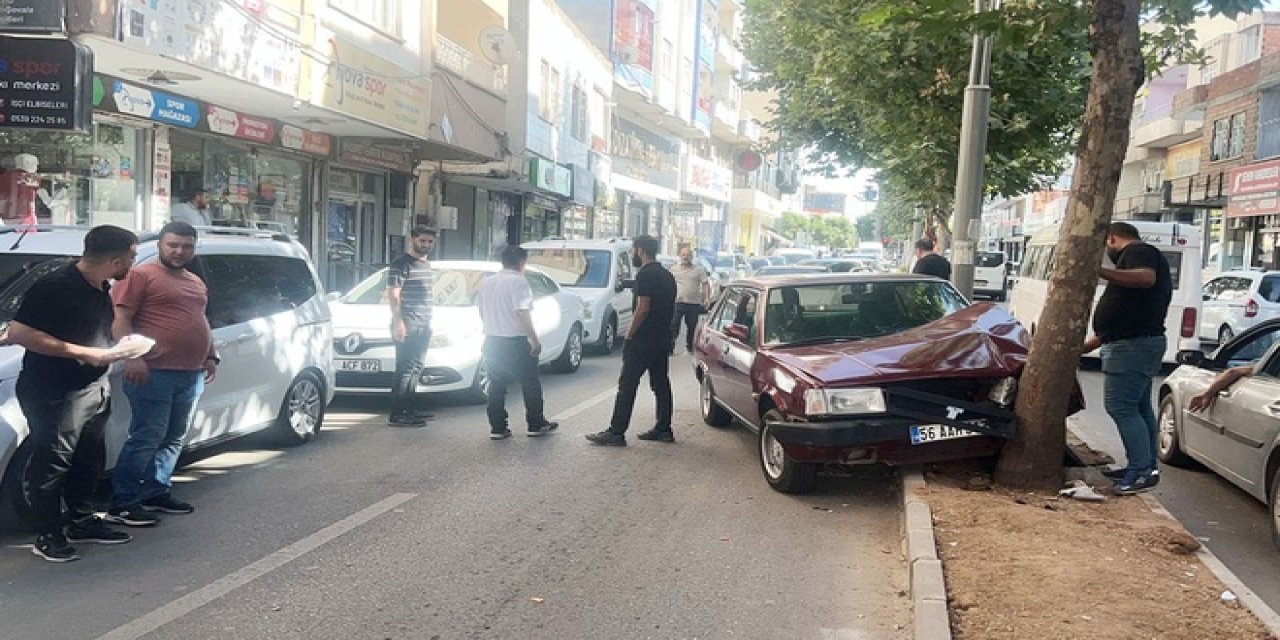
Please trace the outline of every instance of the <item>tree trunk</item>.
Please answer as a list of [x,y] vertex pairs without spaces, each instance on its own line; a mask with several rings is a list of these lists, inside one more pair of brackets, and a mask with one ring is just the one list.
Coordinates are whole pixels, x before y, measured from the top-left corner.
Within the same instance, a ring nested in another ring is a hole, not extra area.
[[1019,430],[1000,455],[996,475],[997,482],[1012,488],[1054,490],[1061,486],[1065,448],[1065,421],[1087,327],[1105,242],[1105,229],[1110,220],[1128,141],[1133,102],[1144,76],[1139,37],[1140,0],[1093,0],[1090,39],[1093,71],[1080,138],[1071,193],[1057,246],[1047,301],[1038,322],[1026,368],[1021,377],[1016,406]]

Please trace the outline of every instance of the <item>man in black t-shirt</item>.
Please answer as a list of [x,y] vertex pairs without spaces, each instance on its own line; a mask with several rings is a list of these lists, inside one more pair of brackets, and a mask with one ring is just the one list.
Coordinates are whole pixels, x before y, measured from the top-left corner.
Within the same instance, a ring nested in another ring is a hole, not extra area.
[[912,270],[912,274],[929,275],[949,281],[951,276],[951,266],[948,260],[944,257],[935,253],[935,245],[932,240],[925,238],[920,240],[915,243],[917,260]]
[[1107,233],[1107,253],[1115,268],[1101,268],[1100,275],[1108,284],[1094,311],[1092,324],[1094,333],[1084,344],[1085,353],[1101,347],[1105,410],[1116,424],[1126,452],[1127,467],[1107,474],[1117,479],[1114,489],[1119,494],[1128,495],[1151,489],[1158,483],[1156,448],[1158,426],[1151,399],[1152,377],[1159,372],[1166,347],[1165,320],[1172,295],[1172,278],[1169,264],[1160,251],[1142,241],[1134,225],[1119,222],[1110,224]]
[[[123,228],[106,225],[93,228],[85,236],[83,257],[41,278],[28,289],[8,331],[8,339],[26,349],[15,393],[28,422],[31,460],[24,476],[38,536],[32,552],[52,562],[70,562],[79,557],[69,542],[116,544],[130,541],[130,535],[108,528],[95,513],[91,499],[103,471],[105,456],[104,430],[110,411],[109,388],[106,375],[109,364],[121,358],[109,350],[114,309],[107,281],[125,278],[136,256],[137,236]],[[65,502],[68,513],[64,518],[61,503]]]
[[632,240],[632,263],[639,268],[635,282],[633,316],[623,353],[623,364],[610,427],[604,431],[586,436],[591,443],[604,446],[626,446],[625,433],[628,429],[640,380],[647,371],[656,402],[657,420],[652,429],[638,435],[638,439],[675,443],[671,428],[673,401],[668,371],[669,359],[674,340],[671,330],[677,286],[674,277],[656,261],[659,245],[657,238],[643,235]]
[[427,258],[434,246],[437,231],[427,226],[414,226],[407,251],[388,266],[387,289],[392,316],[392,337],[396,347],[396,372],[391,392],[389,424],[397,426],[418,427],[424,426],[429,414],[414,409],[414,394],[431,338],[431,316],[434,293],[434,273]]

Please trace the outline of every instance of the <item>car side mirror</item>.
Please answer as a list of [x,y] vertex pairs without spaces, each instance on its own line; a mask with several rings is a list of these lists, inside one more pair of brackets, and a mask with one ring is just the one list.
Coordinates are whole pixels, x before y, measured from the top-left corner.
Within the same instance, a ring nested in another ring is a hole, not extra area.
[[624,279],[619,281],[615,288],[616,292],[621,292],[626,289],[634,288],[635,284],[635,279]]
[[1197,367],[1202,367],[1207,363],[1207,358],[1203,352],[1198,350],[1192,351],[1181,351],[1177,353],[1176,360],[1179,364]]
[[734,339],[745,343],[748,339],[749,330],[745,325],[737,323],[733,323],[725,326],[725,335]]
[[1202,297],[1202,301],[1209,301],[1211,296],[1208,294],[1203,294]]

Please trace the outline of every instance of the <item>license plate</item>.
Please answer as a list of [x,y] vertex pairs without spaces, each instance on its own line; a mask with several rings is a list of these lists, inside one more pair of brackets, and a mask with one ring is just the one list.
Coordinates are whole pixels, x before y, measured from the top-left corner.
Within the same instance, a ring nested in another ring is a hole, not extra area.
[[913,444],[917,445],[931,442],[961,438],[979,436],[979,433],[953,427],[947,425],[934,424],[930,425],[911,426],[911,439]]
[[381,372],[380,360],[365,359],[349,360],[338,360],[338,370],[348,372]]
[[975,280],[973,284],[983,286],[987,285],[987,281],[983,280]]

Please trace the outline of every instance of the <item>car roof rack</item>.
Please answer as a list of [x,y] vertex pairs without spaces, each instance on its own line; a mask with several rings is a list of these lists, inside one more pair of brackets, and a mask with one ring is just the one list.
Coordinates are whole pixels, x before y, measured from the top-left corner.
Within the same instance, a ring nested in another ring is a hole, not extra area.
[[64,225],[42,224],[34,225],[12,226],[4,226],[0,227],[0,234],[20,233],[27,230],[36,231],[77,230],[75,231],[88,231],[92,227],[84,225]]

